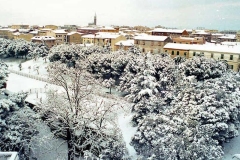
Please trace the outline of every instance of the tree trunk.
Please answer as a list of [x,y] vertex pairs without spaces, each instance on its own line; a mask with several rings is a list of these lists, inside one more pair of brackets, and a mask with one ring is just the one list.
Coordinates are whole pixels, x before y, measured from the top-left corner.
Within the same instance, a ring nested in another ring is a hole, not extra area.
[[74,160],[74,145],[73,144],[71,132],[69,128],[67,130],[67,137],[68,151],[68,160]]

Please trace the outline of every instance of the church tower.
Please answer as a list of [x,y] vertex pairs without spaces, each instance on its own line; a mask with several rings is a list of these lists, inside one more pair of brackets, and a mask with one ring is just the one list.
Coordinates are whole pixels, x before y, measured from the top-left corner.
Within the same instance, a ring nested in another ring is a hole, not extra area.
[[97,25],[97,17],[95,12],[94,21],[94,25]]

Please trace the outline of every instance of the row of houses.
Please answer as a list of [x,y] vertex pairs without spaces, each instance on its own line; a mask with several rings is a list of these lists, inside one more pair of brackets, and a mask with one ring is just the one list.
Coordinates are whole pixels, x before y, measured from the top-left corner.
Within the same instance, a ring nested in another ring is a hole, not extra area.
[[[153,54],[167,52],[171,57],[182,56],[190,58],[200,53],[209,58],[224,60],[228,62],[230,68],[236,71],[239,71],[240,55],[240,43],[236,42],[236,38],[232,35],[226,35],[224,36],[220,33],[211,33],[201,30],[202,31],[167,29],[157,28],[143,33],[137,32],[129,37],[129,35],[133,33],[129,29],[125,29],[109,27],[89,27],[81,28],[76,31],[69,32],[67,29],[60,29],[53,25],[49,25],[41,29],[30,31],[26,26],[20,27],[14,26],[9,29],[0,29],[0,36],[12,36],[12,39],[22,38],[37,43],[44,43],[50,47],[55,45],[67,43],[84,44],[90,44],[104,46],[108,45],[114,51],[121,49],[127,50],[134,45],[138,46],[143,53],[149,52]],[[210,40],[213,36],[217,41]]]

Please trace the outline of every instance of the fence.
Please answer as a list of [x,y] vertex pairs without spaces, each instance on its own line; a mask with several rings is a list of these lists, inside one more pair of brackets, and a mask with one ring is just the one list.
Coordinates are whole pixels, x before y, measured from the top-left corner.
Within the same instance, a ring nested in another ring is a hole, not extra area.
[[51,83],[47,78],[34,75],[33,75],[26,73],[14,70],[10,69],[8,69],[10,72],[15,74],[30,78],[41,81],[49,83]]

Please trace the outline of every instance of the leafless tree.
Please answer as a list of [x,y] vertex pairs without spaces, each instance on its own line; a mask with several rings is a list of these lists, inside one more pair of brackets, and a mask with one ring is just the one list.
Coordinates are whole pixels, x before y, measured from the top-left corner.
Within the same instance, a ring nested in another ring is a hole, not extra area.
[[62,90],[49,91],[47,98],[47,101],[42,103],[39,109],[56,136],[66,139],[68,146],[68,160],[73,160],[76,155],[82,156],[86,153],[87,154],[91,153],[95,156],[104,156],[104,150],[109,149],[109,144],[118,143],[116,146],[124,148],[124,146],[121,142],[121,136],[114,119],[113,111],[116,107],[115,103],[102,100],[104,99],[99,97],[94,93],[98,90],[95,87],[95,81],[91,76],[84,68],[85,65],[77,63],[76,68],[70,68],[59,62],[54,62],[48,67],[49,73],[50,81],[61,88]]

